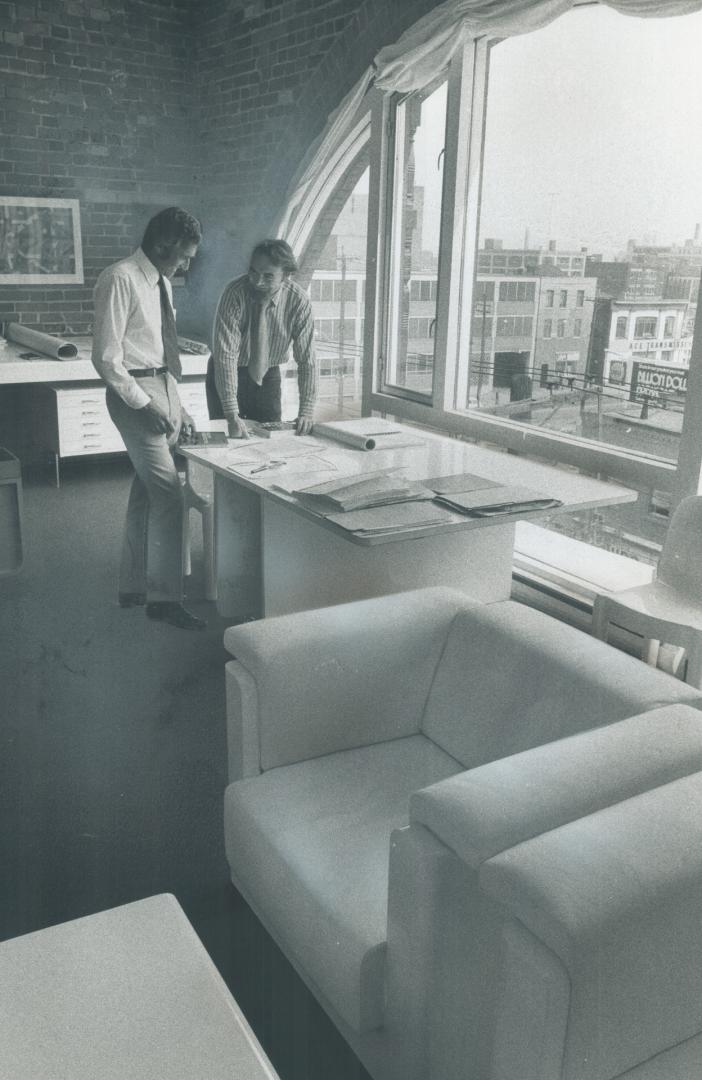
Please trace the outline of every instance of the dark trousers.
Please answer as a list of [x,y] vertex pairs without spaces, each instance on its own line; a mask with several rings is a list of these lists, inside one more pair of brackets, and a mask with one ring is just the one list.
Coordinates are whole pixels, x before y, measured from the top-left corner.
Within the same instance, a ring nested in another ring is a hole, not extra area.
[[[277,365],[268,369],[260,386],[251,379],[246,366],[239,366],[238,371],[238,389],[237,394],[240,418],[262,422],[279,421],[282,415],[281,396],[281,378],[280,369]],[[206,394],[208,410],[210,419],[224,419],[224,413],[215,385],[213,359],[209,359],[206,377]]]

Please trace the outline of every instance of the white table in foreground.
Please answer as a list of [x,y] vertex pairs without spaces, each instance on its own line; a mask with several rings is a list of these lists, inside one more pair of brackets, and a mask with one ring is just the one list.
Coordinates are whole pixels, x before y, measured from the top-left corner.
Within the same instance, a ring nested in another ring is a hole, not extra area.
[[[228,618],[275,615],[431,585],[447,585],[464,590],[485,603],[505,599],[510,595],[515,526],[517,519],[540,520],[544,511],[507,517],[471,518],[455,513],[442,525],[363,537],[353,534],[306,509],[275,486],[293,481],[298,487],[382,468],[402,467],[406,477],[419,480],[467,472],[504,484],[522,486],[561,501],[560,513],[636,500],[635,491],[565,470],[402,425],[403,430],[422,439],[421,445],[369,451],[354,450],[315,436],[322,457],[334,463],[337,471],[315,472],[303,457],[293,459],[284,467],[248,476],[227,467],[242,450],[226,448],[187,449],[185,455],[214,472],[217,592],[219,613]],[[276,458],[276,439],[256,445]]]
[[277,1080],[277,1076],[174,896],[160,895],[0,943],[0,1077],[4,1080]]

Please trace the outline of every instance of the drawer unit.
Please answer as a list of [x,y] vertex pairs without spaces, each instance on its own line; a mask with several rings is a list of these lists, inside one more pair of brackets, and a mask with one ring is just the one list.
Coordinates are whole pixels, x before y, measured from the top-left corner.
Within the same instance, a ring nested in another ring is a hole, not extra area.
[[56,401],[57,438],[52,449],[60,458],[92,454],[120,452],[124,451],[124,444],[107,411],[104,386],[96,385],[84,387],[52,387]]
[[[56,482],[59,487],[59,463],[62,458],[124,452],[124,444],[107,411],[105,386],[97,381],[66,385],[52,385],[45,388],[49,396],[45,401],[41,424],[43,441],[54,457],[56,470]],[[184,408],[190,414],[197,425],[208,420],[204,377],[200,376],[185,378],[179,386],[179,394]]]

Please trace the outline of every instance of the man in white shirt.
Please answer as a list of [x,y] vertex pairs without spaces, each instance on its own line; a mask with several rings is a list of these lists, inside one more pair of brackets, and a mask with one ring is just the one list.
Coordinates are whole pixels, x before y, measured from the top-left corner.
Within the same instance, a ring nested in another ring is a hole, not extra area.
[[148,223],[139,250],[102,271],[94,289],[95,309],[92,362],[107,386],[107,409],[123,439],[136,473],[129,496],[120,570],[118,599],[121,607],[145,606],[147,616],[184,629],[203,629],[206,623],[183,607],[182,552],[183,494],[173,455],[182,428],[193,430],[194,425],[181,406],[176,383],[181,374],[170,279],[179,269],[187,269],[201,239],[200,223],[182,208],[171,207],[155,215]]

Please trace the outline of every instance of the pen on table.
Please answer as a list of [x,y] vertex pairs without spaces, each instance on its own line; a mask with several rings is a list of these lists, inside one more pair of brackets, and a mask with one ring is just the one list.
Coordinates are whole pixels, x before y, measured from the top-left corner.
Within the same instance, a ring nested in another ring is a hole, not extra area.
[[279,467],[286,464],[286,460],[280,460],[263,464],[252,469],[251,471],[251,475],[260,472]]

